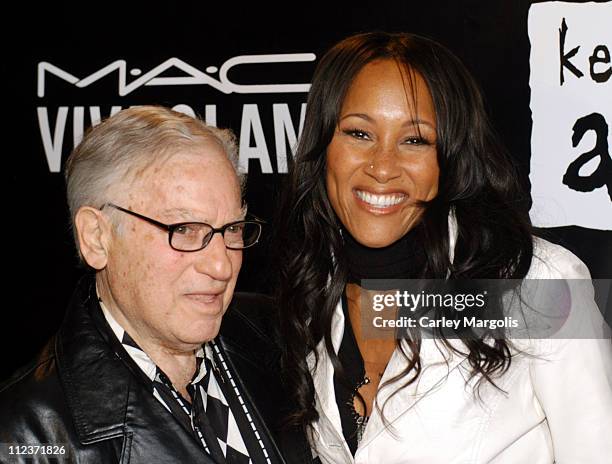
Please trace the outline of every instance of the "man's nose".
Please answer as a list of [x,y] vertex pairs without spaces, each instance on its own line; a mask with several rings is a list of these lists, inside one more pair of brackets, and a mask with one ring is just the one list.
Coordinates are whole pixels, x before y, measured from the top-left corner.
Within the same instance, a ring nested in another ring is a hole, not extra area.
[[233,265],[229,255],[230,252],[236,252],[227,249],[225,245],[223,237],[221,233],[215,233],[212,237],[210,241],[204,249],[197,252],[197,258],[195,263],[195,267],[198,272],[209,275],[213,279],[221,281],[227,281],[232,277]]

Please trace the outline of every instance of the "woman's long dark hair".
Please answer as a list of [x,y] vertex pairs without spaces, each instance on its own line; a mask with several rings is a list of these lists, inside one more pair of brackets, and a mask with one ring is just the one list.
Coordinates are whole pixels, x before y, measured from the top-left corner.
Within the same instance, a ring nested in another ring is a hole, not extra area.
[[[490,127],[479,88],[458,58],[438,43],[420,36],[404,33],[395,34],[376,32],[356,35],[339,42],[323,56],[315,71],[309,96],[303,130],[281,199],[275,230],[277,239],[275,250],[279,272],[277,294],[280,312],[283,376],[296,406],[288,421],[305,428],[318,417],[315,407],[313,380],[305,359],[323,339],[335,369],[343,371],[331,341],[332,316],[345,288],[348,273],[340,231],[341,225],[328,199],[326,191],[326,151],[336,129],[343,99],[353,79],[366,64],[379,59],[393,59],[410,73],[419,73],[428,85],[435,108],[437,124],[437,154],[440,171],[438,195],[426,207],[418,230],[427,259],[421,277],[430,279],[521,278],[527,273],[532,257],[532,230],[526,206],[526,196],[519,183],[516,170]],[[474,375],[491,382],[509,367],[511,356],[509,341],[502,337],[486,343],[480,338],[462,340]],[[409,339],[408,367],[394,381],[399,381],[400,389],[415,380],[420,372],[420,339]],[[450,250],[448,218],[452,210],[457,221],[457,239],[454,250]],[[456,351],[447,341],[443,340],[450,349]]]

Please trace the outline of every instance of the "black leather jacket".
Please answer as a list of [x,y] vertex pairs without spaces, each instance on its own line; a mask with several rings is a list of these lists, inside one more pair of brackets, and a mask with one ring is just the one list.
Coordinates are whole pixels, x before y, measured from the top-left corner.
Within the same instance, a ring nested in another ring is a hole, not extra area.
[[[142,381],[136,366],[110,331],[98,303],[92,278],[86,278],[78,286],[61,327],[33,363],[18,372],[0,388],[0,443],[4,443],[0,452],[0,462],[27,462],[26,456],[9,455],[8,444],[64,446],[65,454],[52,456],[37,454],[33,462],[116,463],[144,464],[165,463],[214,463],[201,446],[153,396]],[[287,406],[279,376],[277,351],[270,335],[268,321],[271,308],[265,297],[252,294],[237,294],[223,321],[221,334],[217,340],[235,374],[235,378],[261,426],[260,430],[273,463],[299,463],[311,461],[310,452],[302,435],[280,427],[281,417]]]

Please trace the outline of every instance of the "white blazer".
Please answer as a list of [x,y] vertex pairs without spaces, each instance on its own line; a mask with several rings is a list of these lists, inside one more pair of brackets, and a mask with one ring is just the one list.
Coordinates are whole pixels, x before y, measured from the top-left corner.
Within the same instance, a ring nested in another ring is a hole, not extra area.
[[[354,459],[344,439],[333,384],[333,368],[322,341],[317,347],[319,362],[315,369],[313,352],[307,357],[314,381],[316,408],[321,418],[313,425],[310,441],[314,452],[325,463],[364,463],[475,464],[483,463],[548,464],[612,463],[612,343],[610,339],[570,339],[532,340],[520,348],[538,356],[518,355],[512,359],[510,369],[495,382],[505,393],[484,382],[480,389],[480,399],[473,394],[474,379],[468,383],[469,365],[465,357],[452,354],[434,339],[423,339],[421,353],[423,368],[420,379],[391,397],[383,411],[390,426],[385,426],[378,411],[374,408]],[[589,271],[577,257],[564,248],[535,238],[533,260],[527,278],[550,279],[590,279]],[[345,323],[342,309],[339,303],[332,320],[332,344],[338,353]],[[592,324],[604,324],[588,284],[587,306],[579,317]],[[396,349],[389,362],[380,384],[401,372],[407,364],[404,358]],[[378,400],[382,405],[395,389],[393,385],[379,391]]]

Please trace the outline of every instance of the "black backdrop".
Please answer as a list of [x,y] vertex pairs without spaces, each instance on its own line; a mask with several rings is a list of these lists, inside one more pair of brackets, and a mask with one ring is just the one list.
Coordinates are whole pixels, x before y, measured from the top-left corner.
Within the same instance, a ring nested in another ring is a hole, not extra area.
[[[84,270],[78,266],[69,229],[62,174],[50,171],[42,135],[45,123],[52,138],[64,111],[66,115],[61,151],[55,137],[55,148],[64,160],[73,145],[74,126],[82,110],[85,128],[91,123],[90,107],[97,107],[104,118],[114,105],[123,107],[141,104],[187,105],[203,116],[207,105],[216,107],[217,126],[233,128],[237,133],[252,132],[243,137],[257,157],[270,158],[273,173],[262,173],[262,164],[256,159],[250,160],[247,196],[251,212],[267,220],[272,217],[278,185],[283,176],[276,160],[279,151],[291,151],[286,136],[280,149],[275,140],[275,105],[279,118],[287,108],[296,132],[306,93],[224,93],[208,85],[143,85],[125,95],[120,95],[116,71],[81,88],[47,71],[43,96],[37,96],[39,62],[46,62],[81,79],[118,60],[126,60],[128,73],[126,83],[144,73],[173,57],[202,71],[211,66],[219,67],[231,57],[242,55],[312,53],[318,58],[334,42],[352,33],[369,30],[408,31],[425,34],[447,45],[465,62],[484,90],[487,106],[497,130],[521,168],[526,182],[529,174],[531,125],[529,72],[530,43],[527,31],[527,18],[531,2],[524,0],[434,0],[427,2],[368,2],[366,6],[328,2],[324,7],[292,1],[270,9],[260,3],[247,5],[232,4],[212,6],[209,2],[180,3],[166,6],[82,2],[58,5],[16,5],[4,18],[16,27],[15,32],[5,33],[3,71],[5,101],[4,158],[10,164],[4,175],[9,187],[5,194],[4,249],[9,253],[5,265],[4,315],[1,341],[2,357],[0,379],[30,358],[57,328],[75,283]],[[612,232],[569,226],[545,230],[550,240],[564,244],[586,262],[595,278],[612,278]],[[317,60],[282,64],[254,64],[237,67],[228,74],[232,81],[247,84],[271,84],[308,83]],[[246,254],[238,289],[268,291],[265,269],[269,248],[266,242]],[[267,150],[263,150],[256,126],[260,120]],[[157,77],[183,75],[175,68]]]

